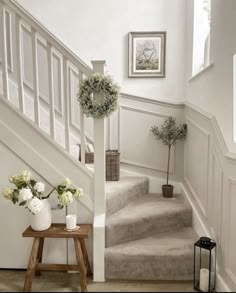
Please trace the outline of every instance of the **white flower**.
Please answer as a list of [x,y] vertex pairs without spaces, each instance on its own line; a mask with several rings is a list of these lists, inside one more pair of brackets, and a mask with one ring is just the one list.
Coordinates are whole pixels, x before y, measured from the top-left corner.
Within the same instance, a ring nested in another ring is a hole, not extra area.
[[31,172],[30,172],[26,170],[24,170],[23,172],[22,170],[21,177],[22,181],[28,182],[29,181],[31,176]]
[[11,183],[15,182],[14,181],[15,176],[10,176],[9,178],[9,182]]
[[66,191],[68,192],[65,192],[61,195],[59,197],[59,202],[62,206],[66,206],[73,202],[73,196],[71,192],[70,191]]
[[40,212],[42,208],[42,204],[41,200],[36,197],[34,197],[29,201],[28,205],[28,209],[34,214],[36,214]]
[[12,200],[13,194],[13,190],[10,188],[6,187],[5,189],[4,187],[3,194],[3,195],[6,199],[11,200]]
[[76,192],[74,193],[74,197],[77,199],[81,197],[83,194],[83,189],[81,188],[76,189]]
[[64,182],[63,181],[62,186],[69,187],[67,186],[71,185],[71,180],[68,178],[66,178]]
[[34,188],[37,192],[42,193],[44,192],[45,188],[45,184],[41,182],[37,182],[34,186]]
[[31,199],[33,196],[33,195],[30,189],[28,188],[24,188],[20,190],[19,197],[19,202],[27,201]]

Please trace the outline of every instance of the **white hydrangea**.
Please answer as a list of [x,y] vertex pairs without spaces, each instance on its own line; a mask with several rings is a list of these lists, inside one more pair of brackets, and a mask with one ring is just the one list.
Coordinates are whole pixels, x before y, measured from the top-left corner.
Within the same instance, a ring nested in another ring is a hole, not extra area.
[[30,172],[26,170],[22,171],[21,177],[22,181],[28,182],[30,180],[31,176],[31,172]]
[[63,206],[67,206],[71,203],[73,202],[73,196],[71,192],[70,191],[66,191],[68,192],[65,192],[61,195],[59,197],[59,203]]
[[6,199],[11,200],[12,200],[13,194],[13,189],[6,187],[5,189],[4,187],[3,194],[3,195]]
[[41,200],[36,197],[34,197],[29,201],[28,205],[28,209],[34,214],[38,214],[41,210],[42,208],[42,204]]
[[34,186],[34,188],[37,192],[42,193],[44,192],[45,188],[45,184],[41,182],[37,182]]
[[81,197],[83,194],[83,189],[81,188],[76,189],[76,192],[74,193],[74,197],[77,199]]
[[31,199],[33,196],[33,195],[30,189],[28,188],[24,188],[20,190],[19,195],[19,202],[27,201]]
[[69,187],[67,186],[71,185],[71,180],[68,178],[66,178],[64,182],[63,181],[62,186]]

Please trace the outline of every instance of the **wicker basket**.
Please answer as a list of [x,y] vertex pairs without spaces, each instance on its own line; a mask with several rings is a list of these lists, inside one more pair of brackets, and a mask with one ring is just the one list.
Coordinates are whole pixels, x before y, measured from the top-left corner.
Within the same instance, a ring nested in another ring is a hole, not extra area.
[[[106,153],[106,181],[118,181],[120,178],[120,153],[116,150],[107,150]],[[94,153],[85,152],[85,163],[88,164],[93,164],[94,162]],[[81,157],[78,159],[81,160]]]
[[107,151],[106,152],[106,181],[118,181],[120,178],[120,153],[116,150],[109,150]]

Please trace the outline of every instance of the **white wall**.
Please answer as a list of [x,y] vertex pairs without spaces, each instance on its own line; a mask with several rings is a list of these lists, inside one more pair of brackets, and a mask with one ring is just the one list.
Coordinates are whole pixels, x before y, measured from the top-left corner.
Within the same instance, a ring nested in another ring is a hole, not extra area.
[[216,120],[212,115],[207,115],[203,112],[188,106],[186,108],[186,122],[188,125],[188,134],[186,143],[185,154],[184,189],[190,200],[193,206],[193,224],[196,231],[202,236],[209,236],[216,241],[217,245],[218,276],[217,281],[217,292],[223,292],[227,291],[234,292],[236,289],[236,239],[235,235],[236,225],[236,196],[236,181],[235,156],[230,155],[222,137]]
[[211,47],[210,58],[214,65],[205,72],[193,79],[189,81],[192,70],[192,54],[193,32],[193,0],[188,0],[187,5],[187,60],[186,77],[187,81],[186,96],[188,101],[215,115],[217,119],[222,132],[231,151],[235,151],[236,149],[235,145],[233,142],[233,56],[236,52],[236,40],[235,36],[236,18],[236,1],[232,0],[222,1],[224,0],[212,0],[211,35]]
[[[120,84],[123,92],[129,93],[151,98],[165,100],[182,101],[184,97],[184,77],[185,43],[185,0],[119,0],[98,0],[100,1],[88,0],[19,0],[19,2],[66,44],[83,60],[89,64],[92,59],[106,59],[108,70]],[[132,31],[167,31],[166,74],[166,78],[128,78],[128,33]]]

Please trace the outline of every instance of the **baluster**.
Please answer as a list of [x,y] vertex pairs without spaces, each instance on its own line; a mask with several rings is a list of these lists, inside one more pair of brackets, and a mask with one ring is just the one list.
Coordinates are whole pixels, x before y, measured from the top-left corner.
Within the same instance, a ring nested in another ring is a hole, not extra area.
[[22,50],[22,35],[21,22],[21,18],[17,13],[16,16],[16,52],[17,58],[16,56],[17,68],[18,88],[19,109],[19,110],[24,113],[25,112],[24,93],[23,73]]
[[64,55],[63,57],[63,68],[64,86],[64,102],[65,120],[65,144],[67,152],[70,153],[70,112],[69,114],[70,108],[69,104],[68,89],[68,68],[67,59]]
[[47,44],[48,68],[49,86],[49,97],[50,115],[50,135],[52,139],[55,139],[55,119],[54,100],[54,94],[53,75],[53,69],[52,50],[52,45],[49,41]]
[[[86,143],[85,134],[85,121],[84,114],[81,107],[80,108],[80,132],[81,148],[81,162],[84,166],[85,164],[85,141]],[[79,70],[79,82],[81,83],[83,79],[83,75],[82,71]]]
[[39,93],[39,89],[38,70],[38,57],[37,38],[36,31],[33,27],[32,29],[32,33],[31,37],[32,43],[32,50],[33,68],[33,79],[34,97],[34,110],[35,118],[35,122],[40,128],[40,112]]
[[1,34],[2,53],[2,67],[3,91],[3,97],[9,100],[9,90],[8,77],[8,73],[7,48],[6,29],[6,18],[4,2],[1,2],[0,0],[0,9],[1,27],[2,27]]

